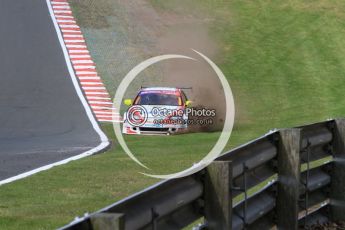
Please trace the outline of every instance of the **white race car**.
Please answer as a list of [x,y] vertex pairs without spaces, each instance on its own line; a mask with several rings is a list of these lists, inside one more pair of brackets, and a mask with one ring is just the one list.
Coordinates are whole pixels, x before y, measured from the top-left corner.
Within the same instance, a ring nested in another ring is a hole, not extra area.
[[175,133],[179,131],[186,130],[188,126],[188,116],[186,113],[186,108],[192,103],[187,99],[186,95],[181,88],[151,87],[147,88],[142,88],[134,100],[128,99],[124,100],[124,103],[130,108],[124,113],[123,132],[125,134],[167,134],[167,135]]

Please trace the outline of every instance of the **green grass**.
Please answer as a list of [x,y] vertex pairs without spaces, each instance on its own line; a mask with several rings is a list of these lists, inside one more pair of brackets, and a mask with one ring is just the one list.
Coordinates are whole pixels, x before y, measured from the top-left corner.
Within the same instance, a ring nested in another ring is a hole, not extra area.
[[[87,212],[93,212],[143,188],[158,181],[140,174],[144,169],[138,166],[114,142],[114,147],[106,153],[100,154],[69,163],[16,182],[1,186],[0,191],[0,229],[49,229],[61,226],[73,220],[74,216],[81,215]],[[132,136],[126,138],[130,147],[140,160],[148,164],[153,169],[145,172],[154,173],[174,172],[187,167],[186,162],[194,162],[203,156],[199,155],[211,146],[208,145],[219,136],[215,133],[210,135],[196,134],[190,136],[189,148],[192,150],[195,143],[197,151],[183,151],[187,143],[182,136],[174,136],[151,139],[147,137],[141,138]],[[103,130],[114,140],[114,136],[111,125],[105,125]],[[165,150],[163,157],[156,157],[163,150]],[[158,146],[151,151],[151,143]],[[169,148],[158,147],[165,144]]]
[[[250,125],[246,131],[250,131],[252,125],[257,129],[263,130],[275,127],[285,127],[317,121],[331,117],[344,116],[345,108],[341,102],[344,90],[345,41],[344,20],[344,3],[340,1],[273,1],[215,1],[211,0],[199,1],[187,1],[189,6],[192,3],[205,12],[214,19],[211,25],[210,32],[221,48],[217,62],[229,80],[234,92],[235,100],[239,106],[241,117],[237,117],[239,125],[243,124]],[[179,12],[185,12],[186,8],[180,7],[177,0],[167,1],[151,0],[157,7],[168,9],[172,7]]]
[[[184,1],[183,7],[179,6],[177,0],[151,0],[152,4],[161,10],[171,10],[183,14],[194,12],[197,16],[201,11],[205,16],[213,18],[210,24],[210,34],[219,47],[219,55],[215,60],[228,78],[234,93],[237,110],[236,125],[227,149],[245,142],[264,133],[271,128],[286,127],[322,120],[327,118],[345,116],[345,107],[342,101],[345,89],[345,33],[344,29],[345,3],[339,0],[289,1],[278,1],[262,0],[258,1],[238,0],[233,1],[195,0]],[[106,153],[79,160],[4,186],[0,186],[0,229],[49,229],[58,227],[69,222],[77,215],[97,210],[157,181],[140,175],[141,168],[131,161],[115,143],[114,148]],[[148,137],[127,137],[128,143],[140,160],[149,165],[153,172],[165,173],[184,168],[202,157],[218,137],[218,132],[209,134],[192,134],[183,136],[154,138]],[[119,34],[107,34],[104,28],[109,28],[114,19],[107,16],[93,28],[85,27],[90,51],[96,53],[96,64],[101,55],[98,51],[98,40],[103,37],[93,34],[99,32],[108,38]],[[111,126],[105,126],[106,132],[113,137]],[[133,66],[141,58],[137,57],[129,66]],[[116,62],[115,67],[122,67]]]

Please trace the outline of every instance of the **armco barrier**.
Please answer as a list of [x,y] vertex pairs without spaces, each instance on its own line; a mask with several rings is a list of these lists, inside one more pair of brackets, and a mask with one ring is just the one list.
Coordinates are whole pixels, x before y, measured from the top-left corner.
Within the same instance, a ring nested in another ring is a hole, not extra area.
[[120,230],[149,229],[182,229],[202,217],[204,218],[204,225],[199,225],[196,229],[209,229],[213,230],[232,229],[291,229],[306,228],[323,222],[345,220],[345,119],[336,119],[310,125],[288,129],[277,130],[231,151],[221,156],[205,169],[193,175],[184,178],[164,181],[157,184],[88,216],[79,219],[60,229],[77,230],[116,229]]

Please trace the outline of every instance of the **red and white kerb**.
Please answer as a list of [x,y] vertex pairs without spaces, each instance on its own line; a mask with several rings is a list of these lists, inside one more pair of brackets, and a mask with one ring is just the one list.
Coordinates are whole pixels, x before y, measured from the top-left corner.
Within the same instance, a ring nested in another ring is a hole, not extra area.
[[88,50],[86,42],[80,28],[77,24],[73,15],[71,9],[67,0],[53,0],[51,2],[54,14],[60,28],[73,67],[76,75],[87,98],[88,102],[96,116],[99,122],[117,122],[121,121],[120,115],[116,110],[116,120],[113,121],[112,111],[116,108],[113,108],[110,96],[97,72],[95,64],[92,59]]

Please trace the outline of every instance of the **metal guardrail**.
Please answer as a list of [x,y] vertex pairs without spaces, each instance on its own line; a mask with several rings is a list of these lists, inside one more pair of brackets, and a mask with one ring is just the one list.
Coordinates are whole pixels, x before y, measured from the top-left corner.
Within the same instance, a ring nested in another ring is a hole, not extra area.
[[205,169],[193,175],[183,178],[163,181],[97,212],[74,221],[61,229],[66,230],[85,230],[108,229],[128,230],[141,229],[181,229],[204,216],[204,224],[197,228],[202,229],[291,229],[306,228],[314,224],[331,220],[345,220],[345,119],[336,119],[297,128],[278,130],[239,147],[221,156]]

